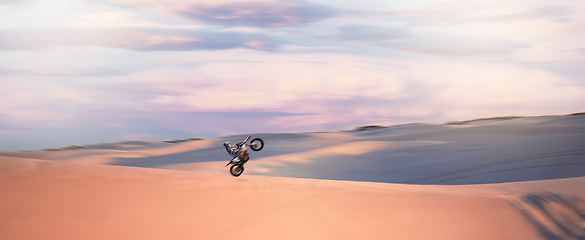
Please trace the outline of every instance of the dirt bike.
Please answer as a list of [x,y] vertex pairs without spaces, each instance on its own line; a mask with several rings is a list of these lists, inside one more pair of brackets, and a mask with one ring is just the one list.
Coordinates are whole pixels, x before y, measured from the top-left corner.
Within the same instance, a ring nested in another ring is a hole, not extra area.
[[[249,159],[249,155],[247,151],[247,147],[250,147],[253,151],[258,151],[262,150],[264,146],[264,141],[260,138],[256,138],[252,139],[249,144],[248,141],[251,136],[248,136],[244,141],[236,144],[238,148],[238,154],[227,163],[226,167],[231,164],[230,171],[231,174],[236,177],[240,176],[244,170],[244,165]],[[239,158],[240,161],[234,161]]]

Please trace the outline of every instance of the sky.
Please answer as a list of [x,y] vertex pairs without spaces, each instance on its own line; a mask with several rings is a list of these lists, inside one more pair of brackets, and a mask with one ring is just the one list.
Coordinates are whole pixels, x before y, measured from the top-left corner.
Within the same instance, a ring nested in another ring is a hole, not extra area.
[[585,2],[572,0],[471,0],[465,1],[447,0],[168,0],[0,0],[0,150],[28,150],[130,140],[158,141],[196,137],[205,138],[251,133],[329,131],[345,130],[366,125],[393,125],[419,122],[440,124],[445,122],[497,116],[525,116],[567,114],[585,111]]

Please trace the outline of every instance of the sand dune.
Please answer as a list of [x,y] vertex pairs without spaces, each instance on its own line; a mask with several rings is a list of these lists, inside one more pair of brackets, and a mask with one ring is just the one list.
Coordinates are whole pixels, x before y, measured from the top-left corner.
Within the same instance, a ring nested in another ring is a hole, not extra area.
[[[268,142],[265,150],[252,154],[253,161],[249,163],[247,173],[256,175],[396,183],[425,184],[473,184],[550,179],[585,176],[585,115],[576,116],[550,116],[473,122],[463,125],[408,124],[369,131],[324,133],[272,134],[255,134]],[[120,155],[108,163],[114,165],[159,168],[205,172],[209,171],[224,172],[223,165],[216,163],[227,161],[220,144],[223,140],[238,141],[246,136],[234,136],[209,142],[205,147],[178,152],[183,147],[177,146],[173,154],[165,154],[145,156],[145,151],[135,151],[125,156]]]
[[0,152],[0,236],[4,239],[384,239],[585,239],[585,115],[470,121],[457,125],[411,124],[369,130],[319,133],[253,134],[264,139],[267,146],[260,152],[253,152],[244,174],[238,178],[231,177],[224,165],[229,158],[220,144],[226,140],[237,141],[246,137],[239,136],[173,143],[133,142],[94,145],[72,151]]

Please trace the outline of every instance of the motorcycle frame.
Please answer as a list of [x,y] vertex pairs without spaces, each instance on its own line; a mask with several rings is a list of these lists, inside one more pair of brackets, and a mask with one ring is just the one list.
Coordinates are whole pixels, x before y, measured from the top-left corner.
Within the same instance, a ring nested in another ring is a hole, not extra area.
[[[244,152],[240,153],[236,156],[234,157],[227,163],[225,167],[229,166],[231,164],[238,164],[243,165],[249,160],[242,160],[238,163],[234,163],[233,161],[240,156],[240,155]],[[249,136],[242,142],[236,143],[237,147],[238,145],[238,150],[242,149],[244,145],[247,146],[251,145],[247,143],[251,136]]]

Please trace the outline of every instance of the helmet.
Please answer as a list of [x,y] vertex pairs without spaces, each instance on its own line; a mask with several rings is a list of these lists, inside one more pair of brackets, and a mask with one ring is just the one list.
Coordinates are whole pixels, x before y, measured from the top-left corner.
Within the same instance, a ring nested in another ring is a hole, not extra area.
[[223,144],[224,147],[228,147],[230,143],[229,141],[225,142]]

